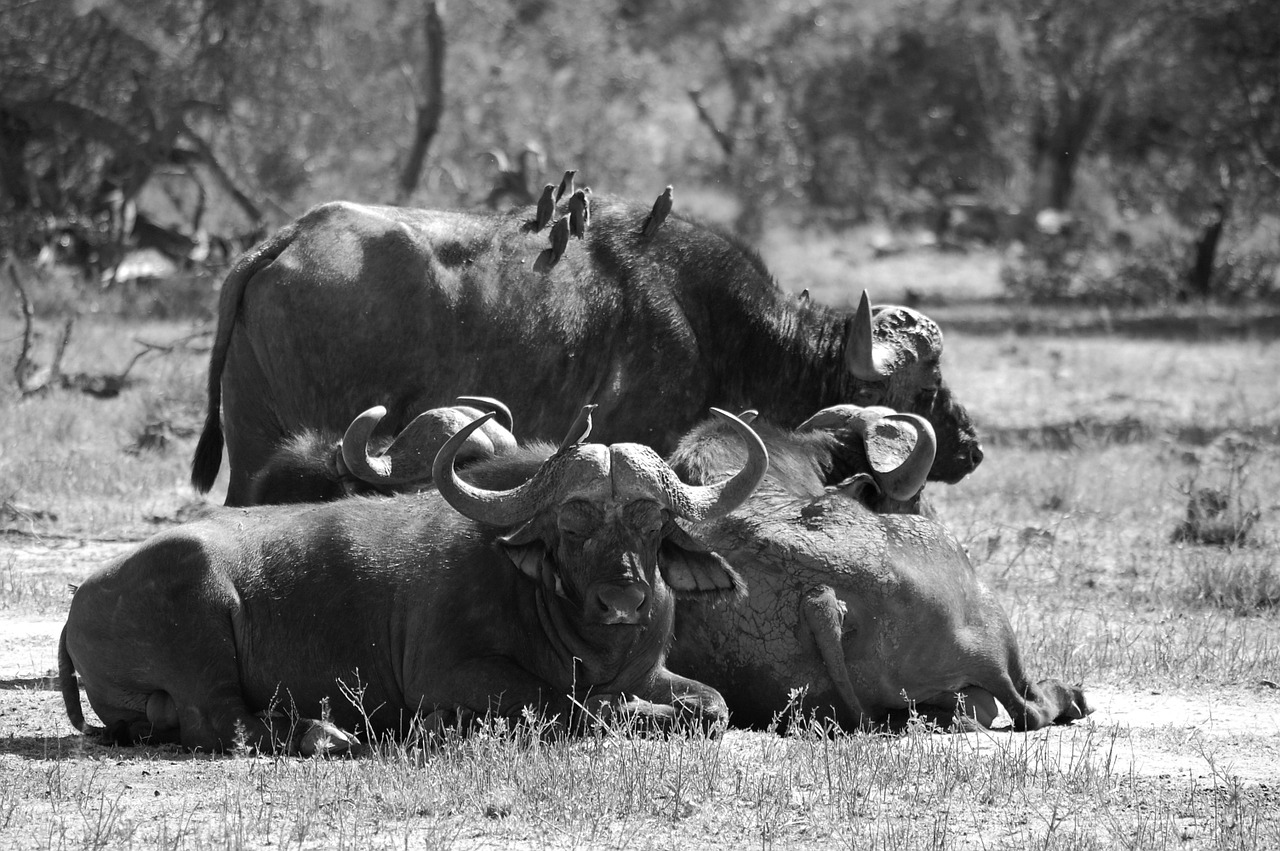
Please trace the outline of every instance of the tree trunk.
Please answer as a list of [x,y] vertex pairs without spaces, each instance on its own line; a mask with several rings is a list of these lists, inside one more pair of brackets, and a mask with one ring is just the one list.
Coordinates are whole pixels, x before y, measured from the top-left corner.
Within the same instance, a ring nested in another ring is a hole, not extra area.
[[395,203],[402,205],[408,202],[418,185],[429,146],[438,130],[443,109],[444,96],[443,91],[445,40],[439,0],[426,0],[425,32],[426,50],[426,61],[423,76],[423,95],[417,106],[417,113],[414,137],[407,160],[398,182]]
[[1075,188],[1075,173],[1085,148],[1088,144],[1107,104],[1106,94],[1098,91],[1072,92],[1063,82],[1057,81],[1053,106],[1042,102],[1037,106],[1032,133],[1033,182],[1031,211],[1038,211],[1043,209],[1068,210]]
[[32,196],[25,158],[27,146],[32,134],[31,126],[24,119],[0,108],[0,193],[8,196],[15,210],[26,210],[32,205]]
[[1212,280],[1217,250],[1227,217],[1227,206],[1220,201],[1214,204],[1214,216],[1204,228],[1195,245],[1193,262],[1187,278],[1187,291],[1189,295],[1204,299],[1212,294]]

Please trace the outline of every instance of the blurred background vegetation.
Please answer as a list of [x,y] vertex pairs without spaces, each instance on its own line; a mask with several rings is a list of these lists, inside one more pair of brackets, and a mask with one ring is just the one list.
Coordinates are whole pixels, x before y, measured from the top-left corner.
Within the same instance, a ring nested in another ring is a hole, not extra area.
[[1191,299],[1276,299],[1280,285],[1280,4],[1272,0],[743,0],[602,0],[592,3],[542,0],[186,0],[0,0],[0,251],[11,270],[43,271],[37,300],[55,300],[57,269],[103,289],[140,280],[186,276],[212,291],[230,259],[315,202],[337,199],[441,207],[502,207],[525,202],[568,167],[596,190],[646,198],[674,182],[679,206],[761,242],[776,227],[834,232],[874,225],[871,252],[997,250],[1001,292],[1022,299],[1154,304]]

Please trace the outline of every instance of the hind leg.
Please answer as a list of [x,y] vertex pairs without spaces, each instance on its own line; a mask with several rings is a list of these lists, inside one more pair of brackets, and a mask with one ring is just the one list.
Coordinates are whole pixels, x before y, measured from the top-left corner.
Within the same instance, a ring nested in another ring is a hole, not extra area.
[[237,690],[224,689],[222,695],[212,694],[199,701],[185,701],[181,697],[174,699],[174,710],[179,720],[181,744],[187,749],[217,752],[245,748],[262,753],[283,753],[306,756],[345,754],[359,743],[355,736],[325,720],[292,717],[276,712],[253,713],[246,705]]
[[937,724],[940,728],[956,732],[990,729],[1001,716],[1000,707],[993,695],[983,687],[969,686],[946,695],[942,695],[916,707],[917,714]]
[[1081,688],[1068,685],[1056,679],[1046,679],[1034,684],[1025,680],[1021,688],[1016,687],[1014,681],[1006,677],[1005,687],[996,692],[998,698],[1008,708],[1015,730],[1022,731],[1034,730],[1055,724],[1063,724],[1084,718],[1093,711],[1087,702]]

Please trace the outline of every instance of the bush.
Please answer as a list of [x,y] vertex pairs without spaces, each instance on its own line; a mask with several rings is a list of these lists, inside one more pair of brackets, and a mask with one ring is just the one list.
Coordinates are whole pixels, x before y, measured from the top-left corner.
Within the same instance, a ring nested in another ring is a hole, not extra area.
[[[1195,245],[1191,232],[1169,220],[1152,218],[1117,227],[1097,222],[1073,221],[1058,234],[1039,233],[1009,252],[999,274],[1009,294],[1035,302],[1073,300],[1112,305],[1160,305],[1185,298],[1187,275]],[[1280,297],[1280,251],[1274,247],[1275,240],[1251,237],[1218,253],[1211,289],[1215,298],[1228,301],[1275,300]]]

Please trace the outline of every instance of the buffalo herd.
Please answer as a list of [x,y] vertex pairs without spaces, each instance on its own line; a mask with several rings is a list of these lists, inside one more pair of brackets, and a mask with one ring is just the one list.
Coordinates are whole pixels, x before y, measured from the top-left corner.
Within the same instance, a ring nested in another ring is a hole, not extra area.
[[[957,730],[992,725],[1005,713],[1017,731],[1077,720],[1091,711],[1079,686],[1027,676],[1007,616],[975,573],[964,548],[921,501],[926,481],[957,482],[983,460],[971,419],[941,379],[942,334],[933,320],[910,308],[861,304],[850,314],[784,295],[748,247],[675,212],[655,224],[649,207],[592,195],[583,233],[551,263],[534,264],[544,241],[535,207],[487,214],[330,204],[317,207],[242,257],[224,283],[210,365],[208,414],[191,469],[197,489],[211,489],[225,453],[230,467],[225,508],[160,534],[94,573],[76,589],[59,646],[60,684],[72,724],[114,743],[167,742],[214,752],[239,745],[304,754],[346,752],[363,742],[494,717],[537,715],[566,732],[612,717],[655,729],[769,727],[800,711],[849,730],[897,729],[917,717]],[[86,726],[80,688],[103,726]]]

